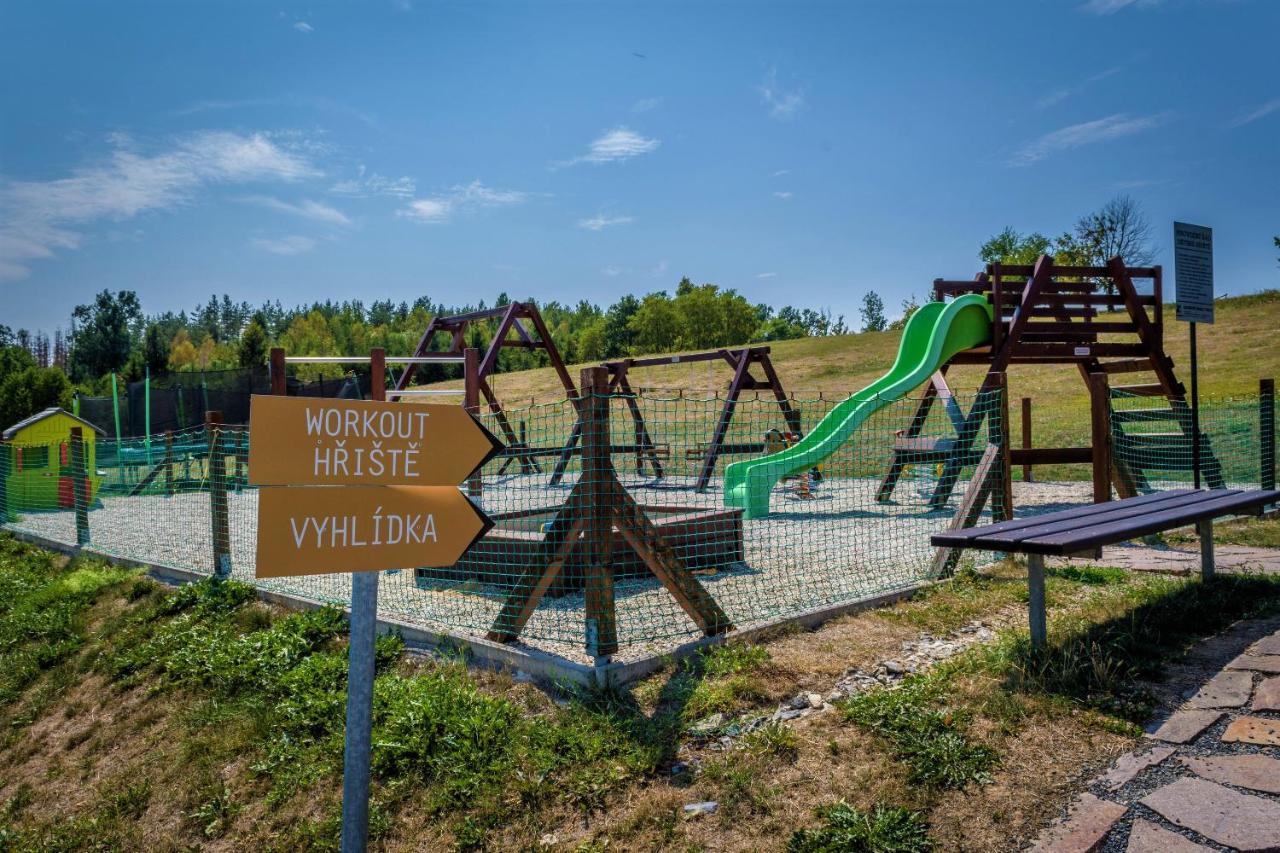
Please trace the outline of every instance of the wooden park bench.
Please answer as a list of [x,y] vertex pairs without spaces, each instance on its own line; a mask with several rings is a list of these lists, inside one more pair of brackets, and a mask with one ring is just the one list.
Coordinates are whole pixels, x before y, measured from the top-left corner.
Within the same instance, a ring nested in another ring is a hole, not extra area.
[[1102,547],[1194,524],[1200,541],[1202,575],[1207,581],[1214,573],[1212,521],[1226,515],[1260,514],[1264,506],[1280,501],[1280,491],[1219,489],[1203,490],[1179,489],[1097,504],[978,527],[951,530],[932,536],[931,541],[936,548],[973,549],[1027,554],[1028,562],[1030,632],[1033,645],[1043,647],[1047,638],[1044,581],[1044,556],[1100,556]]

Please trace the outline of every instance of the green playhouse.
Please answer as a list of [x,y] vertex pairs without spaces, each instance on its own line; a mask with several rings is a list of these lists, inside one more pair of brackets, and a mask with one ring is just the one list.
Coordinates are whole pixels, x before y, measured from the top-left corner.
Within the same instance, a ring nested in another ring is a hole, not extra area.
[[0,433],[4,443],[0,447],[5,457],[0,467],[9,511],[32,511],[66,509],[74,507],[71,448],[72,428],[80,426],[85,448],[85,467],[88,471],[86,505],[95,499],[100,480],[96,473],[96,440],[103,432],[91,423],[60,408],[50,407],[11,426]]

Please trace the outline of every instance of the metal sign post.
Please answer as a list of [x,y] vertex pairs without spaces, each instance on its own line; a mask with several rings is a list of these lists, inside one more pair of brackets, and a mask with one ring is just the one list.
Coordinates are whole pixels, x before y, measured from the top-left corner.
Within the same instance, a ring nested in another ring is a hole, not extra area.
[[[265,577],[352,572],[341,838],[342,853],[362,853],[367,847],[371,766],[372,712],[377,624],[378,571],[383,569],[451,566],[493,523],[457,488],[503,447],[472,414],[459,407],[386,404],[385,351],[376,348],[370,357],[372,401],[304,399],[255,395],[251,402],[249,481],[259,489],[256,576]],[[284,351],[272,350],[273,388],[283,392]]]
[[1214,295],[1212,229],[1208,227],[1175,222],[1174,231],[1177,319],[1189,323],[1189,340],[1191,367],[1192,463],[1195,489],[1200,489],[1200,453],[1201,437],[1199,417],[1198,358],[1196,332],[1197,323],[1214,323]]

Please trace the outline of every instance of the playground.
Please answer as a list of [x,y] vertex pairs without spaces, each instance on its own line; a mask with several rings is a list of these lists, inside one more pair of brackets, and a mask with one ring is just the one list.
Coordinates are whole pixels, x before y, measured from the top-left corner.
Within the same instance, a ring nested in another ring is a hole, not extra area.
[[[905,323],[893,364],[879,379],[840,398],[795,396],[764,346],[609,361],[571,375],[532,302],[432,320],[412,354],[385,357],[387,374],[368,373],[393,402],[461,404],[475,413],[505,447],[462,487],[497,524],[452,569],[398,569],[383,576],[379,614],[390,620],[476,644],[495,644],[587,668],[654,660],[693,640],[790,622],[812,623],[948,576],[961,560],[990,561],[991,555],[930,547],[929,537],[942,531],[1188,485],[1274,487],[1274,390],[1263,381],[1255,398],[1205,402],[1193,417],[1181,379],[1165,349],[1161,269],[1127,267],[1118,257],[1105,267],[1057,267],[1048,256],[1029,266],[992,265],[970,280],[936,280],[933,297]],[[247,485],[248,429],[214,410],[199,427],[153,431],[134,439],[97,434],[86,458],[83,431],[49,439],[52,478],[96,483],[59,504],[12,487],[32,452],[15,439],[3,448],[7,528],[47,543],[81,544],[103,554],[200,575],[221,573],[303,602],[348,602],[347,575],[255,580],[257,492]],[[1014,434],[1010,409],[1019,392],[1008,371],[1029,364],[1077,375],[1091,403],[1069,445],[1033,446],[1023,408],[1021,437]],[[501,399],[496,370],[504,346],[544,352],[554,374],[554,402],[528,404]],[[263,392],[299,395],[290,365],[317,361],[366,367],[371,356],[293,355],[276,350]],[[703,388],[647,387],[643,372],[675,364],[708,377]],[[415,386],[417,368],[430,363],[458,365],[460,383]],[[498,323],[488,350],[466,347],[471,323]],[[1035,470],[1061,471],[1065,465],[1081,472],[1072,479],[1044,479]],[[329,383],[362,396],[362,382]]]

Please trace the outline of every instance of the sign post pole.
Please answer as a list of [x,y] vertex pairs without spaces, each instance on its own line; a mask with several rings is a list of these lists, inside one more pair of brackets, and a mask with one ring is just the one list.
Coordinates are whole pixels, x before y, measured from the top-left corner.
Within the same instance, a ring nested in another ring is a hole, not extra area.
[[[372,703],[375,669],[378,575],[376,571],[353,571],[349,631],[348,693],[344,749],[344,764],[341,845],[341,853],[363,853],[367,847],[371,768]],[[385,349],[375,348],[370,354],[370,396],[373,401],[385,403]]]
[[1195,488],[1199,490],[1201,483],[1201,443],[1198,376],[1198,359],[1196,329],[1198,323],[1214,323],[1213,243],[1211,227],[1174,222],[1175,267],[1177,296],[1177,320],[1189,322],[1189,340],[1191,371],[1191,428],[1192,468]]

